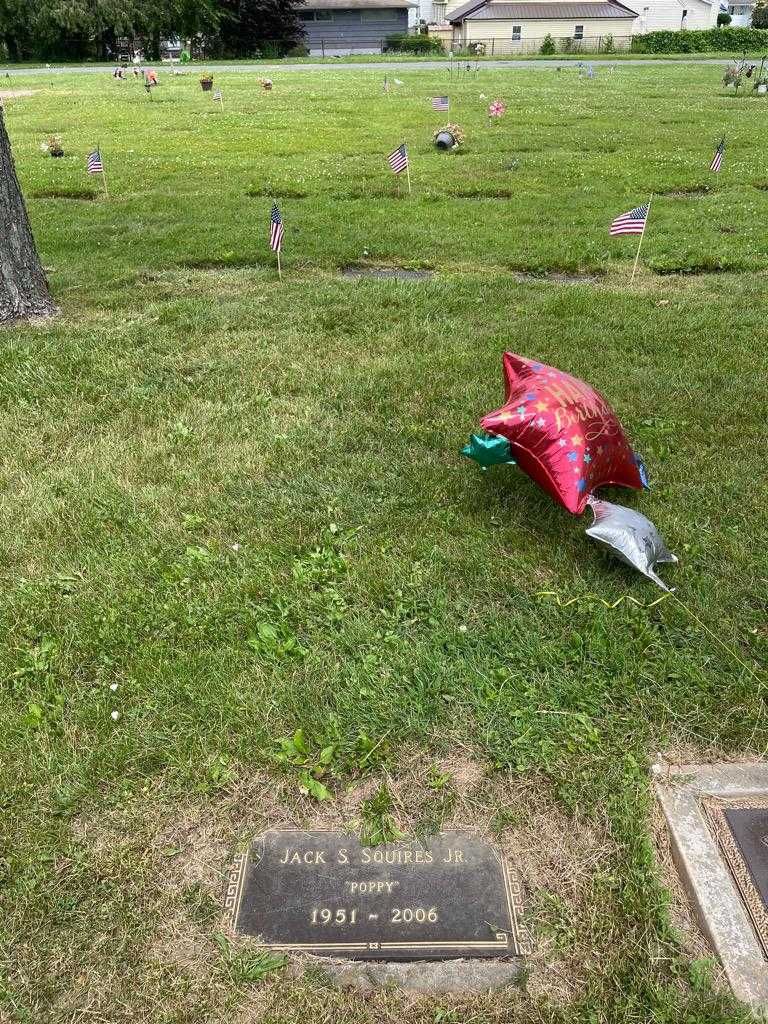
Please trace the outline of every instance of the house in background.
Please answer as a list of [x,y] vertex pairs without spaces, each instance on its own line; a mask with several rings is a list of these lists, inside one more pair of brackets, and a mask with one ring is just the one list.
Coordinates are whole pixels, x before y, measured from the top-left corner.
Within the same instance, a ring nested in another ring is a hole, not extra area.
[[[716,27],[722,0],[629,0],[631,7],[621,0],[516,0],[420,0],[423,5],[429,5],[430,32],[441,37],[446,48],[458,51],[479,49],[487,55],[538,51],[546,35],[551,35],[559,52],[600,52],[630,48],[631,36],[659,30],[706,29]],[[750,24],[754,0],[744,0],[728,7],[735,25]]]
[[417,0],[306,0],[298,11],[305,33],[304,44],[312,55],[341,56],[353,53],[382,53],[386,37],[393,34],[408,32],[410,9],[418,9]]
[[752,22],[752,16],[755,5],[754,1],[747,3],[732,3],[728,5],[727,10],[732,18],[731,27],[750,27]]
[[[555,0],[520,0],[514,3],[503,0],[471,0],[460,5],[447,1],[446,5],[435,3],[438,16],[443,15],[452,27],[452,45],[455,50],[473,49],[487,55],[538,51],[545,37],[550,34],[559,52],[594,52],[607,49],[628,49],[633,26],[639,14],[617,0],[578,0],[574,2]],[[445,7],[445,15],[439,8]]]
[[716,27],[718,14],[720,10],[720,0],[667,0],[638,0],[639,19],[634,28],[634,34],[644,34],[648,32],[667,30],[675,31],[685,29],[707,29]]

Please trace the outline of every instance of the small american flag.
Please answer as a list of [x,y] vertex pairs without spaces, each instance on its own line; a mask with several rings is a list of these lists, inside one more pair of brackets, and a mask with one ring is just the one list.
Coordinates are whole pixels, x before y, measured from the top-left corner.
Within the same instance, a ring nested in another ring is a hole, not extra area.
[[713,172],[719,172],[722,164],[725,148],[725,140],[723,139],[715,151],[709,170]]
[[392,170],[395,174],[399,174],[408,167],[408,157],[405,143],[403,143],[387,157],[388,162]]
[[222,101],[222,93],[220,89],[214,92],[213,96],[213,100],[216,101]]
[[645,204],[625,213],[616,218],[612,223],[610,229],[610,235],[629,234],[637,233],[641,234],[644,230],[649,209],[649,204]]
[[276,202],[272,205],[270,221],[270,247],[272,251],[281,252],[283,233],[283,227],[282,220],[279,208]]
[[96,174],[103,173],[103,166],[99,150],[97,148],[88,155],[87,162],[87,174]]
[[437,111],[445,112],[449,111],[449,97],[446,96],[432,97],[432,108]]

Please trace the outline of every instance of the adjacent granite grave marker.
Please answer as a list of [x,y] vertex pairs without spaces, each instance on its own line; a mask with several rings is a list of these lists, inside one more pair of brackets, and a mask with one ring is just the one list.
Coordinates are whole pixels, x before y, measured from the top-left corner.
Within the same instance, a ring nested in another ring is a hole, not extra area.
[[768,806],[721,806],[714,804],[707,808],[720,846],[744,904],[764,953],[768,957]]
[[528,952],[519,926],[520,886],[510,875],[500,853],[471,830],[444,831],[422,843],[416,840],[364,848],[353,835],[337,831],[278,830],[264,833],[235,862],[226,896],[235,931],[255,937],[258,944],[272,948],[294,948],[317,954],[364,960],[448,959],[462,957],[510,957]]
[[672,855],[699,917],[700,923],[722,963],[735,996],[755,1009],[768,1012],[768,804],[768,762],[757,761],[706,765],[657,764],[653,768],[656,792],[667,821]]

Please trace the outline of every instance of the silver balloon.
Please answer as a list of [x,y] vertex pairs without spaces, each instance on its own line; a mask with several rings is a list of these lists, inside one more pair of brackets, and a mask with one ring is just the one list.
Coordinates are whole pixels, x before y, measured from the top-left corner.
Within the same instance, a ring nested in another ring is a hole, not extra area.
[[594,522],[585,532],[606,550],[628,565],[636,569],[666,591],[672,591],[655,572],[657,563],[675,563],[679,560],[666,546],[653,523],[640,513],[628,508],[595,498],[590,498],[589,503],[594,515]]

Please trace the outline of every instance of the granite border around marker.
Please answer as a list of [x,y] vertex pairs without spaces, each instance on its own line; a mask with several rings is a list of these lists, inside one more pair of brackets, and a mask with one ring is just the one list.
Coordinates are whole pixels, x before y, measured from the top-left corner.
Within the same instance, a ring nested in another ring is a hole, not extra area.
[[695,907],[701,926],[721,962],[735,997],[756,1010],[768,1011],[768,966],[739,893],[706,819],[702,804],[707,797],[729,800],[768,797],[768,764],[760,762],[738,764],[726,763],[707,765],[675,765],[662,763],[653,765],[654,789],[668,824],[672,854],[681,878]]

